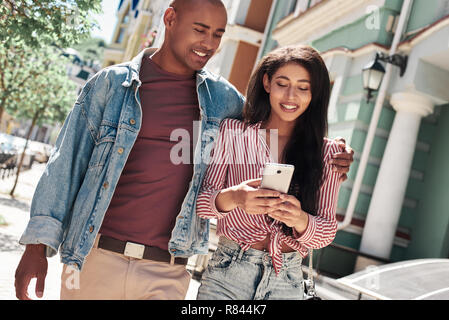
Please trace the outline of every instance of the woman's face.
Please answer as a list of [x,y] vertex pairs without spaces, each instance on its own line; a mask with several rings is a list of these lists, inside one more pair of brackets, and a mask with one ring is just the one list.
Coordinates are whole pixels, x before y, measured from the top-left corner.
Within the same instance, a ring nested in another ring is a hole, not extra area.
[[267,74],[265,74],[263,79],[264,87],[270,97],[271,111],[270,120],[278,122],[293,122],[307,110],[312,98],[311,85],[311,81],[309,73],[304,67],[296,63],[288,63],[277,70],[270,80]]

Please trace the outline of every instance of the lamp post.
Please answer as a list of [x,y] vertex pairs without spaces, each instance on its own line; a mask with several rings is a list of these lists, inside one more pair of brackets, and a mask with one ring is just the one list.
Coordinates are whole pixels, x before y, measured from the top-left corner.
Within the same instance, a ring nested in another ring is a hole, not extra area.
[[372,92],[378,91],[384,75],[385,74],[385,70],[383,66],[379,61],[389,63],[398,66],[400,69],[400,76],[402,77],[405,72],[407,64],[407,56],[403,56],[398,54],[395,54],[391,56],[378,52],[377,52],[374,60],[368,64],[362,69],[363,85],[364,88],[367,92],[367,102],[369,102],[372,97]]

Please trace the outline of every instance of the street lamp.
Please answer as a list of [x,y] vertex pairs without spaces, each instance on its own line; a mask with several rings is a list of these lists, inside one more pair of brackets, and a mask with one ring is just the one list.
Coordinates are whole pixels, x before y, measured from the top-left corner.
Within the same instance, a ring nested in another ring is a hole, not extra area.
[[405,71],[407,64],[407,56],[403,56],[396,54],[389,56],[379,52],[377,52],[374,61],[371,62],[362,69],[363,85],[364,88],[367,92],[367,102],[369,102],[372,97],[372,92],[378,91],[384,75],[385,74],[385,70],[383,66],[379,61],[390,63],[399,67],[400,69],[400,76],[402,77]]

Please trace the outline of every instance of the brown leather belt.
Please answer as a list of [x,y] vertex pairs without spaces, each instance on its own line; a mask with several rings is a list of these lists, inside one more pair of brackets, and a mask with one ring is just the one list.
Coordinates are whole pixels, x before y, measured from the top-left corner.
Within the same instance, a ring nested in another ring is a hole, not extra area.
[[109,237],[104,235],[100,235],[98,244],[98,248],[103,249],[122,254],[126,256],[135,258],[139,259],[143,259],[156,261],[165,262],[172,264],[186,265],[188,261],[188,258],[176,258],[166,251],[157,247],[147,246],[146,245],[123,241]]

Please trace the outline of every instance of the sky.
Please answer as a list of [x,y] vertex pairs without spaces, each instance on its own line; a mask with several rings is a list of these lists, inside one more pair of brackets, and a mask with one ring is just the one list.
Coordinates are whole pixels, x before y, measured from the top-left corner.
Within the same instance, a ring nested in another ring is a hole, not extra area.
[[116,14],[118,6],[120,0],[103,0],[102,3],[103,13],[95,15],[94,16],[96,20],[99,25],[99,28],[95,28],[92,32],[92,36],[97,37],[103,38],[108,44],[110,44],[116,22],[117,19]]

